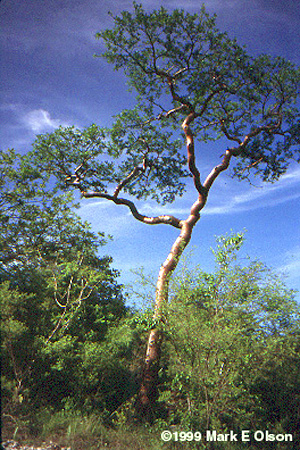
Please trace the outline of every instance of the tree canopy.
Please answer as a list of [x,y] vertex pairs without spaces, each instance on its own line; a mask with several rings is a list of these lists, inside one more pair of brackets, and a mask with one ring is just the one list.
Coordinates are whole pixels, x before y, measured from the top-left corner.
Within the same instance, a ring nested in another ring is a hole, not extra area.
[[[113,28],[98,33],[97,37],[103,40],[107,48],[102,56],[118,70],[124,70],[131,88],[136,93],[137,103],[134,109],[124,111],[117,115],[111,129],[93,125],[83,130],[71,128],[61,128],[53,133],[38,137],[33,148],[38,161],[62,181],[79,188],[84,196],[99,196],[129,206],[136,213],[129,201],[119,198],[121,192],[128,193],[139,199],[150,197],[163,202],[172,201],[184,192],[184,177],[192,176],[197,191],[207,193],[220,170],[224,170],[232,157],[236,158],[234,170],[239,179],[248,176],[249,169],[265,181],[275,181],[285,172],[291,160],[299,161],[299,113],[296,102],[299,91],[300,74],[298,68],[282,58],[263,55],[252,57],[233,39],[216,28],[214,16],[210,18],[203,7],[200,14],[191,15],[179,9],[170,13],[164,8],[148,14],[136,3],[134,13],[125,12],[114,18],[115,24]],[[212,157],[212,164],[218,166],[202,180],[196,162],[194,141],[220,140],[225,157],[222,164],[218,164],[218,155]],[[186,156],[182,152],[181,124],[188,143]],[[145,217],[135,216],[145,221]]]

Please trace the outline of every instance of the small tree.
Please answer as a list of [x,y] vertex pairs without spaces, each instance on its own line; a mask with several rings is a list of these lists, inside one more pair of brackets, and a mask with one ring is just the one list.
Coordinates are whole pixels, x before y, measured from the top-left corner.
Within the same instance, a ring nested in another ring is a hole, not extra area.
[[[157,285],[154,318],[155,324],[149,336],[140,394],[141,411],[150,413],[157,394],[156,389],[162,338],[159,325],[162,307],[168,298],[168,283],[182,253],[189,242],[194,228],[207,201],[209,192],[217,177],[232,164],[234,176],[240,179],[248,178],[253,174],[261,177],[263,181],[276,181],[286,170],[291,160],[299,160],[299,112],[295,105],[299,89],[300,74],[293,64],[279,57],[274,58],[264,55],[252,58],[237,42],[218,30],[215,25],[215,17],[209,17],[203,6],[199,14],[192,15],[178,9],[170,13],[163,8],[148,14],[134,2],[134,13],[124,12],[114,19],[114,27],[96,34],[105,43],[107,50],[102,56],[118,70],[124,70],[131,89],[137,93],[136,108],[120,112],[110,130],[93,125],[81,131],[73,128],[61,128],[53,133],[38,137],[34,145],[34,153],[30,155],[37,167],[57,177],[62,188],[71,187],[78,189],[84,198],[100,198],[129,208],[134,218],[145,224],[165,224],[179,229],[179,234],[160,270]],[[193,179],[193,188],[188,181],[188,188],[195,191],[195,200],[187,217],[182,219],[169,215],[150,217],[141,213],[131,198],[142,199],[150,198],[165,204],[184,194],[186,177]],[[211,140],[220,142],[221,159],[218,163],[218,155],[211,154],[211,170],[202,178],[196,162],[195,149]],[[186,156],[181,150],[184,139],[186,143]],[[121,196],[122,192],[132,197]]]
[[[70,193],[57,193],[40,176],[38,171],[24,163],[24,158],[9,150],[0,155],[0,294],[1,312],[2,398],[3,414],[14,419],[47,405],[60,407],[62,400],[77,399],[77,406],[83,408],[93,401],[100,409],[110,398],[112,405],[117,405],[116,394],[112,392],[118,385],[117,376],[126,373],[116,355],[124,353],[130,342],[130,336],[125,336],[122,343],[119,336],[122,330],[116,331],[118,325],[126,316],[127,311],[121,289],[117,282],[118,272],[111,268],[111,258],[97,256],[100,247],[106,242],[103,235],[94,234],[87,223],[83,223],[75,211],[76,206]],[[100,374],[106,379],[101,391]],[[84,372],[90,375],[82,382]],[[128,387],[124,385],[122,396]]]

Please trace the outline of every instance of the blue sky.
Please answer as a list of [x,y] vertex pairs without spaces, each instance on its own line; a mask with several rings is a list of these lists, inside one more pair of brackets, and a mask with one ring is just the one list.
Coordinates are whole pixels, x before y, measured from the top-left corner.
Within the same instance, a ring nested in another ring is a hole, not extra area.
[[[113,115],[124,108],[135,104],[132,95],[127,91],[125,79],[121,73],[115,71],[103,60],[92,55],[103,50],[101,43],[94,38],[95,33],[113,24],[108,11],[116,14],[124,9],[132,10],[132,2],[125,0],[2,0],[0,6],[2,67],[1,72],[1,149],[12,147],[21,152],[27,151],[36,134],[50,131],[61,125],[86,126],[94,122],[103,125],[110,125]],[[209,250],[214,244],[214,237],[227,232],[248,229],[243,254],[260,259],[269,266],[286,274],[289,287],[300,288],[300,166],[293,165],[277,184],[252,186],[230,178],[229,174],[223,174],[212,189],[207,205],[195,230],[187,253],[192,250],[191,261],[206,270],[213,269],[213,258]],[[238,40],[252,54],[266,53],[283,56],[296,64],[300,63],[299,49],[300,37],[300,14],[298,0],[208,0],[203,2],[210,13],[216,13],[219,28]],[[126,208],[95,200],[83,200],[80,213],[84,219],[90,221],[94,229],[111,233],[115,238],[104,250],[114,257],[114,266],[121,271],[121,283],[135,280],[130,270],[142,266],[155,277],[179,231],[163,225],[151,227],[135,221]],[[171,205],[162,208],[151,202],[138,202],[139,208],[147,214],[169,213],[184,218],[189,214],[189,208],[195,199],[195,191],[189,190],[185,196]],[[140,0],[144,7],[149,11],[162,5],[170,9],[178,7],[193,13],[199,11],[202,2],[194,0],[177,1]],[[212,153],[215,159],[210,162],[201,155],[201,149],[197,149],[197,159],[204,175],[209,172],[223,150],[214,147]]]

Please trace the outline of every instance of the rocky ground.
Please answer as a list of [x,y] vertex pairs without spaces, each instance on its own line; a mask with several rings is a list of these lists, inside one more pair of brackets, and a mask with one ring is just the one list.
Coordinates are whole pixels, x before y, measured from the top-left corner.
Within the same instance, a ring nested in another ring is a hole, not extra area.
[[2,444],[2,448],[6,450],[71,450],[71,448],[69,447],[62,447],[52,442],[49,443],[45,442],[40,445],[23,445],[16,441],[12,440],[1,443]]

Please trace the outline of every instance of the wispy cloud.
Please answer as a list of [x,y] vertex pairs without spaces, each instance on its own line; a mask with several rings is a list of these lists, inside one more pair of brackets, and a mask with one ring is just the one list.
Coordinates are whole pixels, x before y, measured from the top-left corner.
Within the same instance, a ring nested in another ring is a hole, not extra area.
[[[207,205],[203,210],[203,215],[220,215],[238,213],[266,207],[271,207],[300,197],[300,168],[296,168],[282,176],[280,180],[274,184],[265,184],[258,187],[251,186],[245,189],[244,185],[240,185],[235,181],[226,180],[227,186],[223,185],[223,190],[226,189],[227,201],[220,203],[218,195],[214,192],[213,197],[210,197]],[[190,208],[195,200],[194,190],[191,196],[188,191],[185,196],[178,201],[176,205],[168,205],[164,206],[149,202],[145,203],[140,207],[140,211],[144,214],[155,216],[164,214],[171,215],[178,217],[184,217],[189,214]]]
[[295,186],[300,184],[300,168],[297,168],[292,171],[282,176],[281,180],[274,184],[261,186],[257,188],[252,187],[245,192],[234,195],[226,204],[217,204],[206,207],[203,213],[207,215],[223,214],[227,214],[244,212],[268,206],[271,207],[300,197],[300,189],[294,190]]
[[170,205],[164,206],[153,203],[154,204],[146,203],[140,207],[140,212],[143,214],[151,216],[166,215],[172,215],[178,217],[185,215],[189,213],[189,204],[185,207],[176,207],[172,205]]
[[69,125],[63,121],[58,119],[52,118],[49,112],[43,109],[35,109],[25,114],[22,120],[25,125],[29,128],[35,133],[38,133],[57,128],[57,127],[61,125],[66,126]]
[[289,276],[289,279],[294,279],[299,278],[300,270],[300,246],[296,246],[293,250],[289,250],[285,255],[283,258],[286,262],[277,269],[279,271]]

